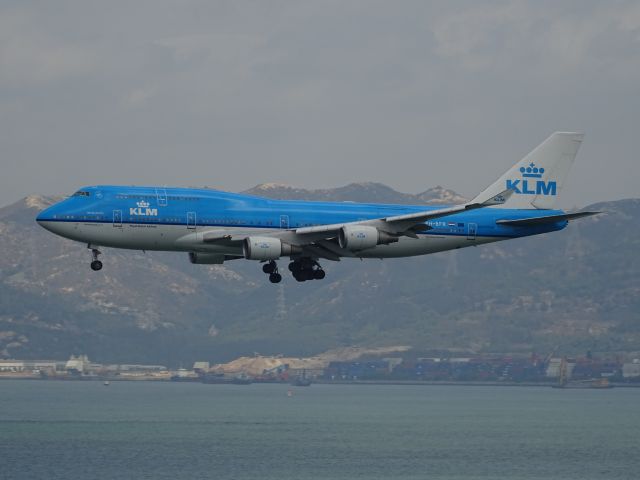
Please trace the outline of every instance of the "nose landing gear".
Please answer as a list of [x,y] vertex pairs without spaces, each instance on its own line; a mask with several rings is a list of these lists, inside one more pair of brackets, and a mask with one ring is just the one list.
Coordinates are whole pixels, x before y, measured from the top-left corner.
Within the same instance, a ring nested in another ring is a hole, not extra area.
[[272,283],[277,283],[281,282],[282,278],[281,274],[279,274],[276,262],[272,260],[264,264],[262,268],[263,272],[269,275],[269,281]]
[[88,247],[91,248],[92,256],[92,261],[90,264],[90,266],[93,271],[97,271],[101,270],[103,266],[102,261],[98,260],[98,256],[102,253],[97,249],[90,246]]

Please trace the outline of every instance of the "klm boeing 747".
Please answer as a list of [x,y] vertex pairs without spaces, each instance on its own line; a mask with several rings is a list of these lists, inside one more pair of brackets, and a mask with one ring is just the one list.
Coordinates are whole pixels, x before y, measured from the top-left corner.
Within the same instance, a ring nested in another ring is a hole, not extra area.
[[262,270],[273,284],[281,281],[277,260],[289,257],[288,268],[298,282],[324,278],[326,274],[318,262],[322,260],[338,261],[343,258],[389,258],[415,256],[561,230],[572,220],[598,212],[567,213],[553,208],[584,136],[578,133],[556,132],[467,204],[444,207],[272,200],[254,196],[203,189],[99,185],[82,188],[71,196],[41,212],[36,219],[41,226],[58,235],[87,244],[92,254],[91,268],[97,272],[103,266],[98,257],[100,247],[187,252],[192,264],[221,264],[226,261],[242,258],[262,262]]

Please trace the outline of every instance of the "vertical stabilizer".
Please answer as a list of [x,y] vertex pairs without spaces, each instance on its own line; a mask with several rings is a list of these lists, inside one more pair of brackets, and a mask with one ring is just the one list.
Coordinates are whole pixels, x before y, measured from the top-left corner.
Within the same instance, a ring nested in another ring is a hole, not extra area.
[[485,198],[497,195],[507,189],[513,190],[513,194],[505,203],[493,208],[538,209],[553,209],[569,170],[574,160],[583,138],[583,134],[571,132],[555,132],[531,152],[516,164],[476,198]]

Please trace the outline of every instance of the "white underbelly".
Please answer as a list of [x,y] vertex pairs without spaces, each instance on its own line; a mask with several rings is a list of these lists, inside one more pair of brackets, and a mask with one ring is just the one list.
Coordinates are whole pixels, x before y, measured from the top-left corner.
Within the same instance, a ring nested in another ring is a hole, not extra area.
[[98,246],[117,248],[143,250],[178,251],[195,251],[230,254],[234,255],[241,254],[241,248],[215,244],[205,244],[202,240],[202,228],[188,228],[184,225],[124,224],[117,226],[111,223],[95,223],[50,221],[42,223],[45,228],[61,236],[81,242]]
[[[184,251],[194,251],[238,255],[243,255],[240,247],[214,243],[208,244],[203,242],[202,230],[210,231],[212,227],[194,229],[181,225],[127,224],[116,226],[111,223],[69,222],[50,221],[43,222],[43,226],[54,233],[70,239],[98,246],[143,250]],[[380,245],[364,251],[355,253],[354,257],[369,258],[392,258],[422,255],[460,248],[503,240],[501,237],[476,237],[472,239],[462,235],[423,235],[418,238],[402,237],[398,242],[387,245]],[[255,234],[273,233],[273,229],[268,232],[256,229]]]

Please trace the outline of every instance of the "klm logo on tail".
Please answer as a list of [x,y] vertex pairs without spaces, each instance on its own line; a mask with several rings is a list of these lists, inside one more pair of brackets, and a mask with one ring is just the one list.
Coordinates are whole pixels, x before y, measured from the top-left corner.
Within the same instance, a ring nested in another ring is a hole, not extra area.
[[555,196],[557,193],[557,185],[556,181],[547,181],[541,180],[545,169],[536,167],[534,163],[530,163],[529,167],[521,167],[520,170],[523,178],[514,180],[506,180],[506,188],[512,190],[516,194]]

